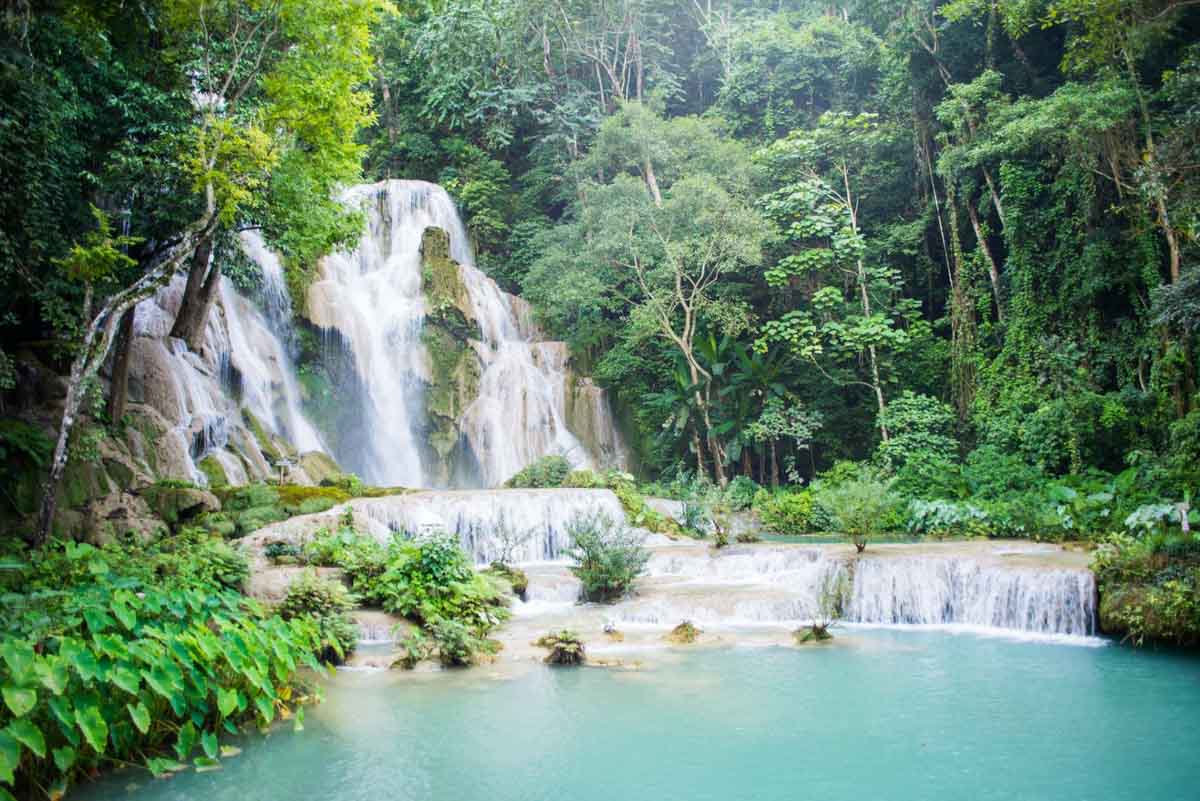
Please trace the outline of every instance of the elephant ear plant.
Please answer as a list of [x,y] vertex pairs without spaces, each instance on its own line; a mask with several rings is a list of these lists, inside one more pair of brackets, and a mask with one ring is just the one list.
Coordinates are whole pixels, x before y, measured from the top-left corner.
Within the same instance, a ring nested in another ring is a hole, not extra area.
[[327,647],[313,618],[305,616],[286,621],[205,574],[206,542],[172,553],[136,553],[67,544],[65,551],[48,547],[35,566],[13,567],[3,574],[6,608],[0,638],[0,798],[61,798],[78,778],[112,766],[142,764],[156,775],[217,766],[224,752],[218,739],[251,724],[264,728],[277,719],[291,717],[300,728],[308,692],[300,680],[300,667],[321,668],[314,655]]

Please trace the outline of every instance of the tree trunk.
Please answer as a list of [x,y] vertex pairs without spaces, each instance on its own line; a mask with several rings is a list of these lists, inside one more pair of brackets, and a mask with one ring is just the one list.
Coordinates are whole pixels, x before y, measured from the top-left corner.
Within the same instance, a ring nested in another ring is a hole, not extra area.
[[131,358],[135,309],[131,307],[122,314],[116,345],[117,348],[112,371],[110,392],[108,404],[108,417],[112,425],[118,425],[125,414],[128,392],[128,377]]
[[1000,277],[997,264],[988,245],[974,205],[968,198],[966,204],[970,220],[979,246],[989,264],[989,275],[997,310],[997,318],[999,322],[1004,323],[1004,310],[1001,297]]
[[770,442],[770,480],[772,489],[778,489],[779,485],[779,473],[776,446],[776,442],[773,438]]
[[171,247],[144,276],[132,285],[110,297],[89,324],[84,339],[71,367],[63,414],[47,477],[43,485],[35,545],[43,545],[49,536],[57,506],[57,495],[69,457],[68,446],[73,429],[79,417],[88,382],[94,377],[107,357],[118,322],[125,312],[168,282],[204,239],[210,237],[216,220],[214,206],[210,203],[207,214],[186,230],[178,243]]
[[704,457],[702,442],[697,430],[693,426],[692,439],[692,445],[696,456],[697,468],[697,477],[706,476],[707,474]]
[[198,351],[207,317],[208,308],[204,299],[204,293],[208,285],[205,277],[210,271],[209,267],[212,253],[212,240],[206,237],[196,248],[192,256],[192,262],[181,303],[170,336],[184,340],[193,351]]
[[650,190],[656,207],[661,208],[663,203],[662,197],[652,163],[648,155],[644,162],[645,179]]

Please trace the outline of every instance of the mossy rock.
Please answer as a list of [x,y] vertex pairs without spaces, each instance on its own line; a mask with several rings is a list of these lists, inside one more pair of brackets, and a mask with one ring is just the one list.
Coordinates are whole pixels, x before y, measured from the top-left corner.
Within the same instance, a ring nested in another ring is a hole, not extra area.
[[198,467],[204,474],[208,481],[208,487],[213,488],[224,487],[229,485],[229,481],[226,473],[223,467],[217,459],[213,455],[208,455],[198,463]]
[[833,641],[833,636],[828,630],[827,626],[812,625],[799,628],[793,632],[793,637],[797,645],[822,643]]
[[529,581],[527,574],[519,568],[494,561],[485,572],[502,579],[510,585],[514,594],[525,601]]
[[479,336],[471,319],[472,311],[469,294],[462,280],[459,265],[450,257],[450,241],[448,232],[440,228],[430,227],[423,232],[421,248],[422,266],[422,289],[426,299],[428,319],[433,322],[443,324],[458,338],[464,340]]
[[132,467],[117,459],[108,458],[104,460],[104,468],[107,475],[116,488],[123,491],[131,488],[135,482],[136,474]]
[[344,472],[331,456],[319,451],[309,451],[300,455],[299,464],[306,474],[314,483],[319,485],[328,480],[335,483]]
[[199,488],[168,485],[159,483],[143,489],[140,494],[154,513],[165,522],[172,525],[194,518],[205,512],[215,512],[221,510],[221,503],[215,495]]
[[[274,488],[279,504],[296,514],[308,514],[326,510],[351,499],[352,495],[341,486],[315,486],[283,485]],[[298,511],[303,508],[310,511]]]
[[283,509],[273,506],[266,506],[262,507],[255,507],[241,512],[236,515],[236,534],[241,538],[269,524],[286,520],[289,516]]
[[216,493],[222,502],[222,507],[228,511],[244,511],[252,508],[279,505],[281,498],[277,488],[262,484],[251,484],[242,487],[232,488]]
[[683,621],[670,632],[666,637],[667,640],[675,644],[692,644],[697,640],[702,631],[690,621]]
[[243,420],[255,439],[265,458],[272,463],[279,463],[283,458],[283,453],[277,445],[273,436],[257,417],[248,408],[242,408],[242,414]]

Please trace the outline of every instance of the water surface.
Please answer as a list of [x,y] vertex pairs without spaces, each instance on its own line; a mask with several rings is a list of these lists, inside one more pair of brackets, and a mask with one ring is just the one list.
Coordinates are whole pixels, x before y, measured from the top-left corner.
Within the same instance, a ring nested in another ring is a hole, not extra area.
[[326,703],[310,710],[305,732],[245,738],[243,755],[225,761],[223,770],[156,781],[134,773],[118,774],[71,797],[91,801],[253,801],[260,799],[368,801],[533,801],[565,798],[574,801],[799,801],[1017,800],[1179,801],[1200,795],[1200,661],[1183,656],[1110,647],[1081,647],[931,631],[845,630],[834,646],[677,650],[649,654],[644,671],[550,669],[537,664],[505,674],[491,669],[404,676],[386,672],[343,672],[329,684]]

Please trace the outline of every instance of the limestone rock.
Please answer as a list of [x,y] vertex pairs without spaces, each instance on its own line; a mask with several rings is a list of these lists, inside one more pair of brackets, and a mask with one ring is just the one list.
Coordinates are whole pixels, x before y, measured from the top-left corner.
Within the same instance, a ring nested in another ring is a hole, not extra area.
[[174,524],[194,517],[205,512],[215,512],[221,509],[220,501],[210,492],[197,488],[154,485],[142,490],[142,496],[150,507],[161,519],[170,524]]
[[339,465],[329,455],[319,451],[310,451],[300,455],[299,465],[313,485],[321,485],[325,480],[336,481],[343,473]]

